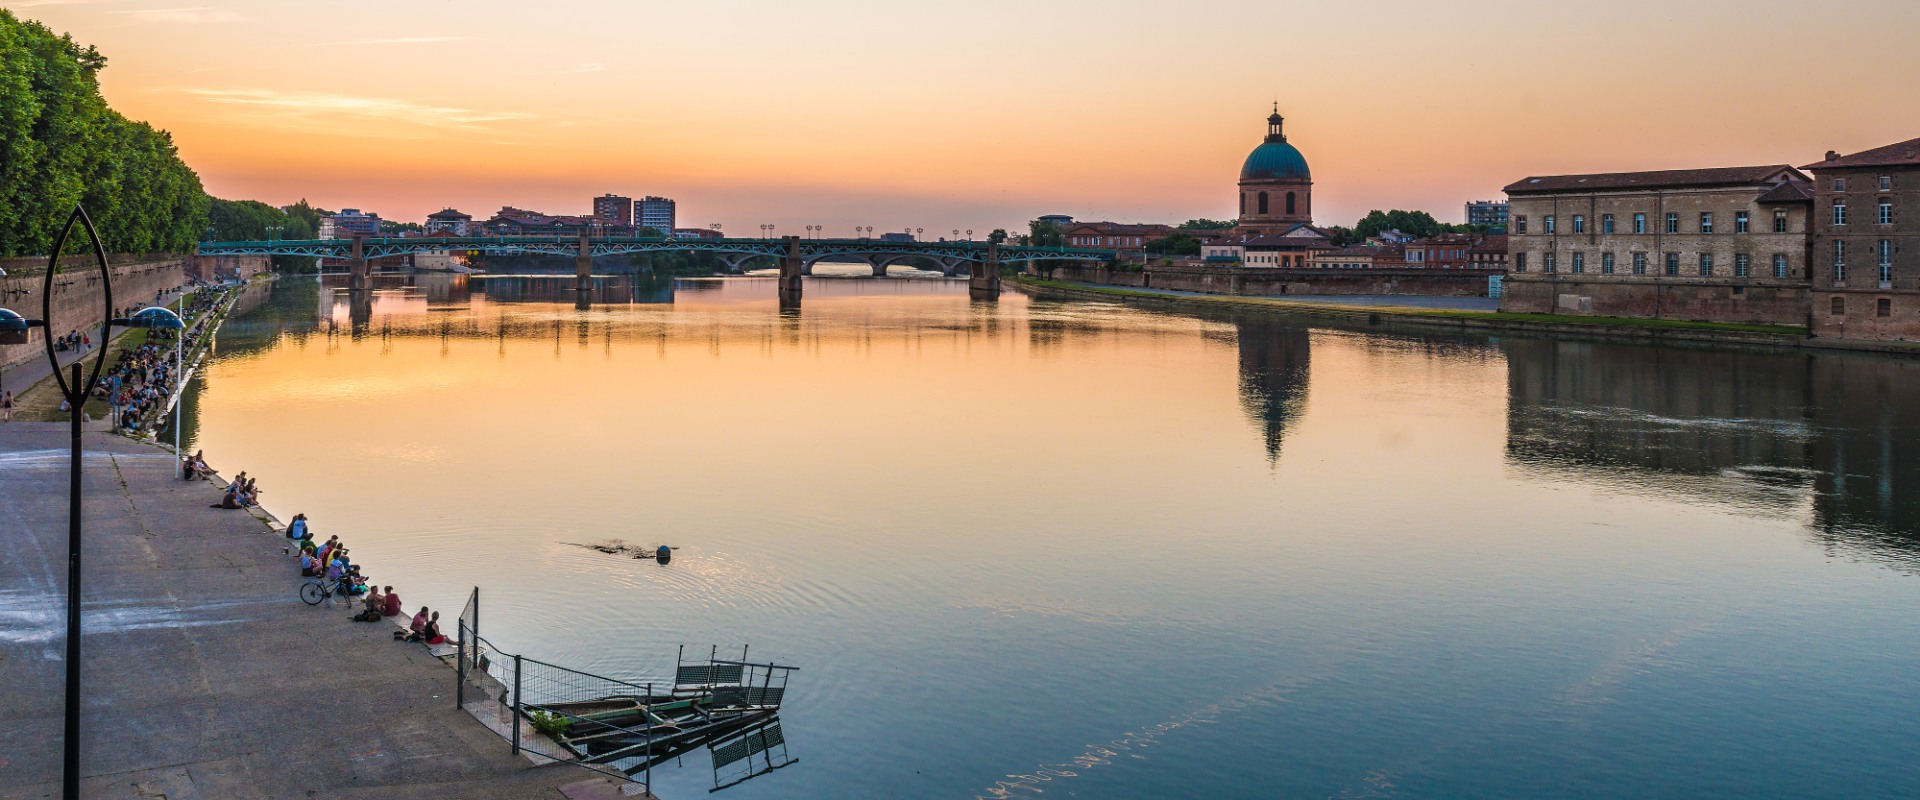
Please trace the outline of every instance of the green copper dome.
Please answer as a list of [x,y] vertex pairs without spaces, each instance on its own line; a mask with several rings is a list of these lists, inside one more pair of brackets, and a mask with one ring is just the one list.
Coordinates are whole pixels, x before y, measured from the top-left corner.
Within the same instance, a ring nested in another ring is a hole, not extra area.
[[1307,162],[1299,150],[1287,142],[1282,130],[1283,118],[1276,112],[1268,118],[1269,130],[1265,142],[1254,150],[1245,161],[1240,177],[1241,181],[1258,180],[1290,180],[1311,181],[1310,172]]

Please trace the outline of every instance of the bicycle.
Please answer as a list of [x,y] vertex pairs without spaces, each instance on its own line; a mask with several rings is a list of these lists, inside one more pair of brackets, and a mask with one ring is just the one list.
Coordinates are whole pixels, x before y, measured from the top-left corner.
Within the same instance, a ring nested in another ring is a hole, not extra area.
[[342,585],[343,580],[337,579],[313,578],[306,582],[299,591],[300,598],[308,605],[317,605],[327,600],[337,594],[343,593]]

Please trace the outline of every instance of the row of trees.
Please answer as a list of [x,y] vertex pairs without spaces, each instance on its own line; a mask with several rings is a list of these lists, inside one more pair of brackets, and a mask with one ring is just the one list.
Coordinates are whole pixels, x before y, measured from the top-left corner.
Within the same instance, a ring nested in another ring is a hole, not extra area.
[[110,110],[99,91],[98,74],[107,61],[93,46],[84,47],[36,22],[24,22],[0,8],[0,255],[35,255],[50,250],[73,205],[84,204],[100,230],[105,247],[112,252],[176,252],[191,249],[210,205],[197,175],[180,158],[169,134]]

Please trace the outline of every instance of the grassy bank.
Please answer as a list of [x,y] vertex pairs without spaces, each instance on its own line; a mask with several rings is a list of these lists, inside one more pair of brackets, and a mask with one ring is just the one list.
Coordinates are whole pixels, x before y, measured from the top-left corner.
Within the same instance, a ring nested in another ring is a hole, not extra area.
[[1655,319],[1472,311],[1385,306],[1355,306],[1254,297],[1215,295],[1177,295],[1130,288],[1021,277],[1011,280],[1016,285],[1037,290],[1072,295],[1160,301],[1179,306],[1240,309],[1251,308],[1323,318],[1340,318],[1369,322],[1388,321],[1432,325],[1550,332],[1585,331],[1653,337],[1676,335],[1691,338],[1731,338],[1746,342],[1776,338],[1783,343],[1797,343],[1810,335],[1806,327],[1756,324],[1707,322]]

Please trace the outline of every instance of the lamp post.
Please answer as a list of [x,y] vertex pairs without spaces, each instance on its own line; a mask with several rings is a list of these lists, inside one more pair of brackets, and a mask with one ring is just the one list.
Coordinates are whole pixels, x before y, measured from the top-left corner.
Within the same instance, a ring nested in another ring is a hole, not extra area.
[[[113,318],[111,274],[98,231],[82,207],[76,206],[52,248],[43,280],[41,319],[28,319],[11,310],[0,308],[0,344],[23,344],[29,341],[32,327],[50,330],[54,281],[62,253],[77,224],[86,229],[99,273],[102,297],[101,347],[97,350],[91,372],[83,379],[82,358],[69,364],[69,374],[63,374],[50,336],[41,337],[56,381],[70,409],[70,455],[67,628],[66,633],[62,796],[68,800],[79,798],[80,693],[82,553],[82,421],[84,405],[99,380],[113,326],[166,327],[166,318],[150,314],[140,321]],[[178,324],[178,317],[163,309],[156,309]]]

